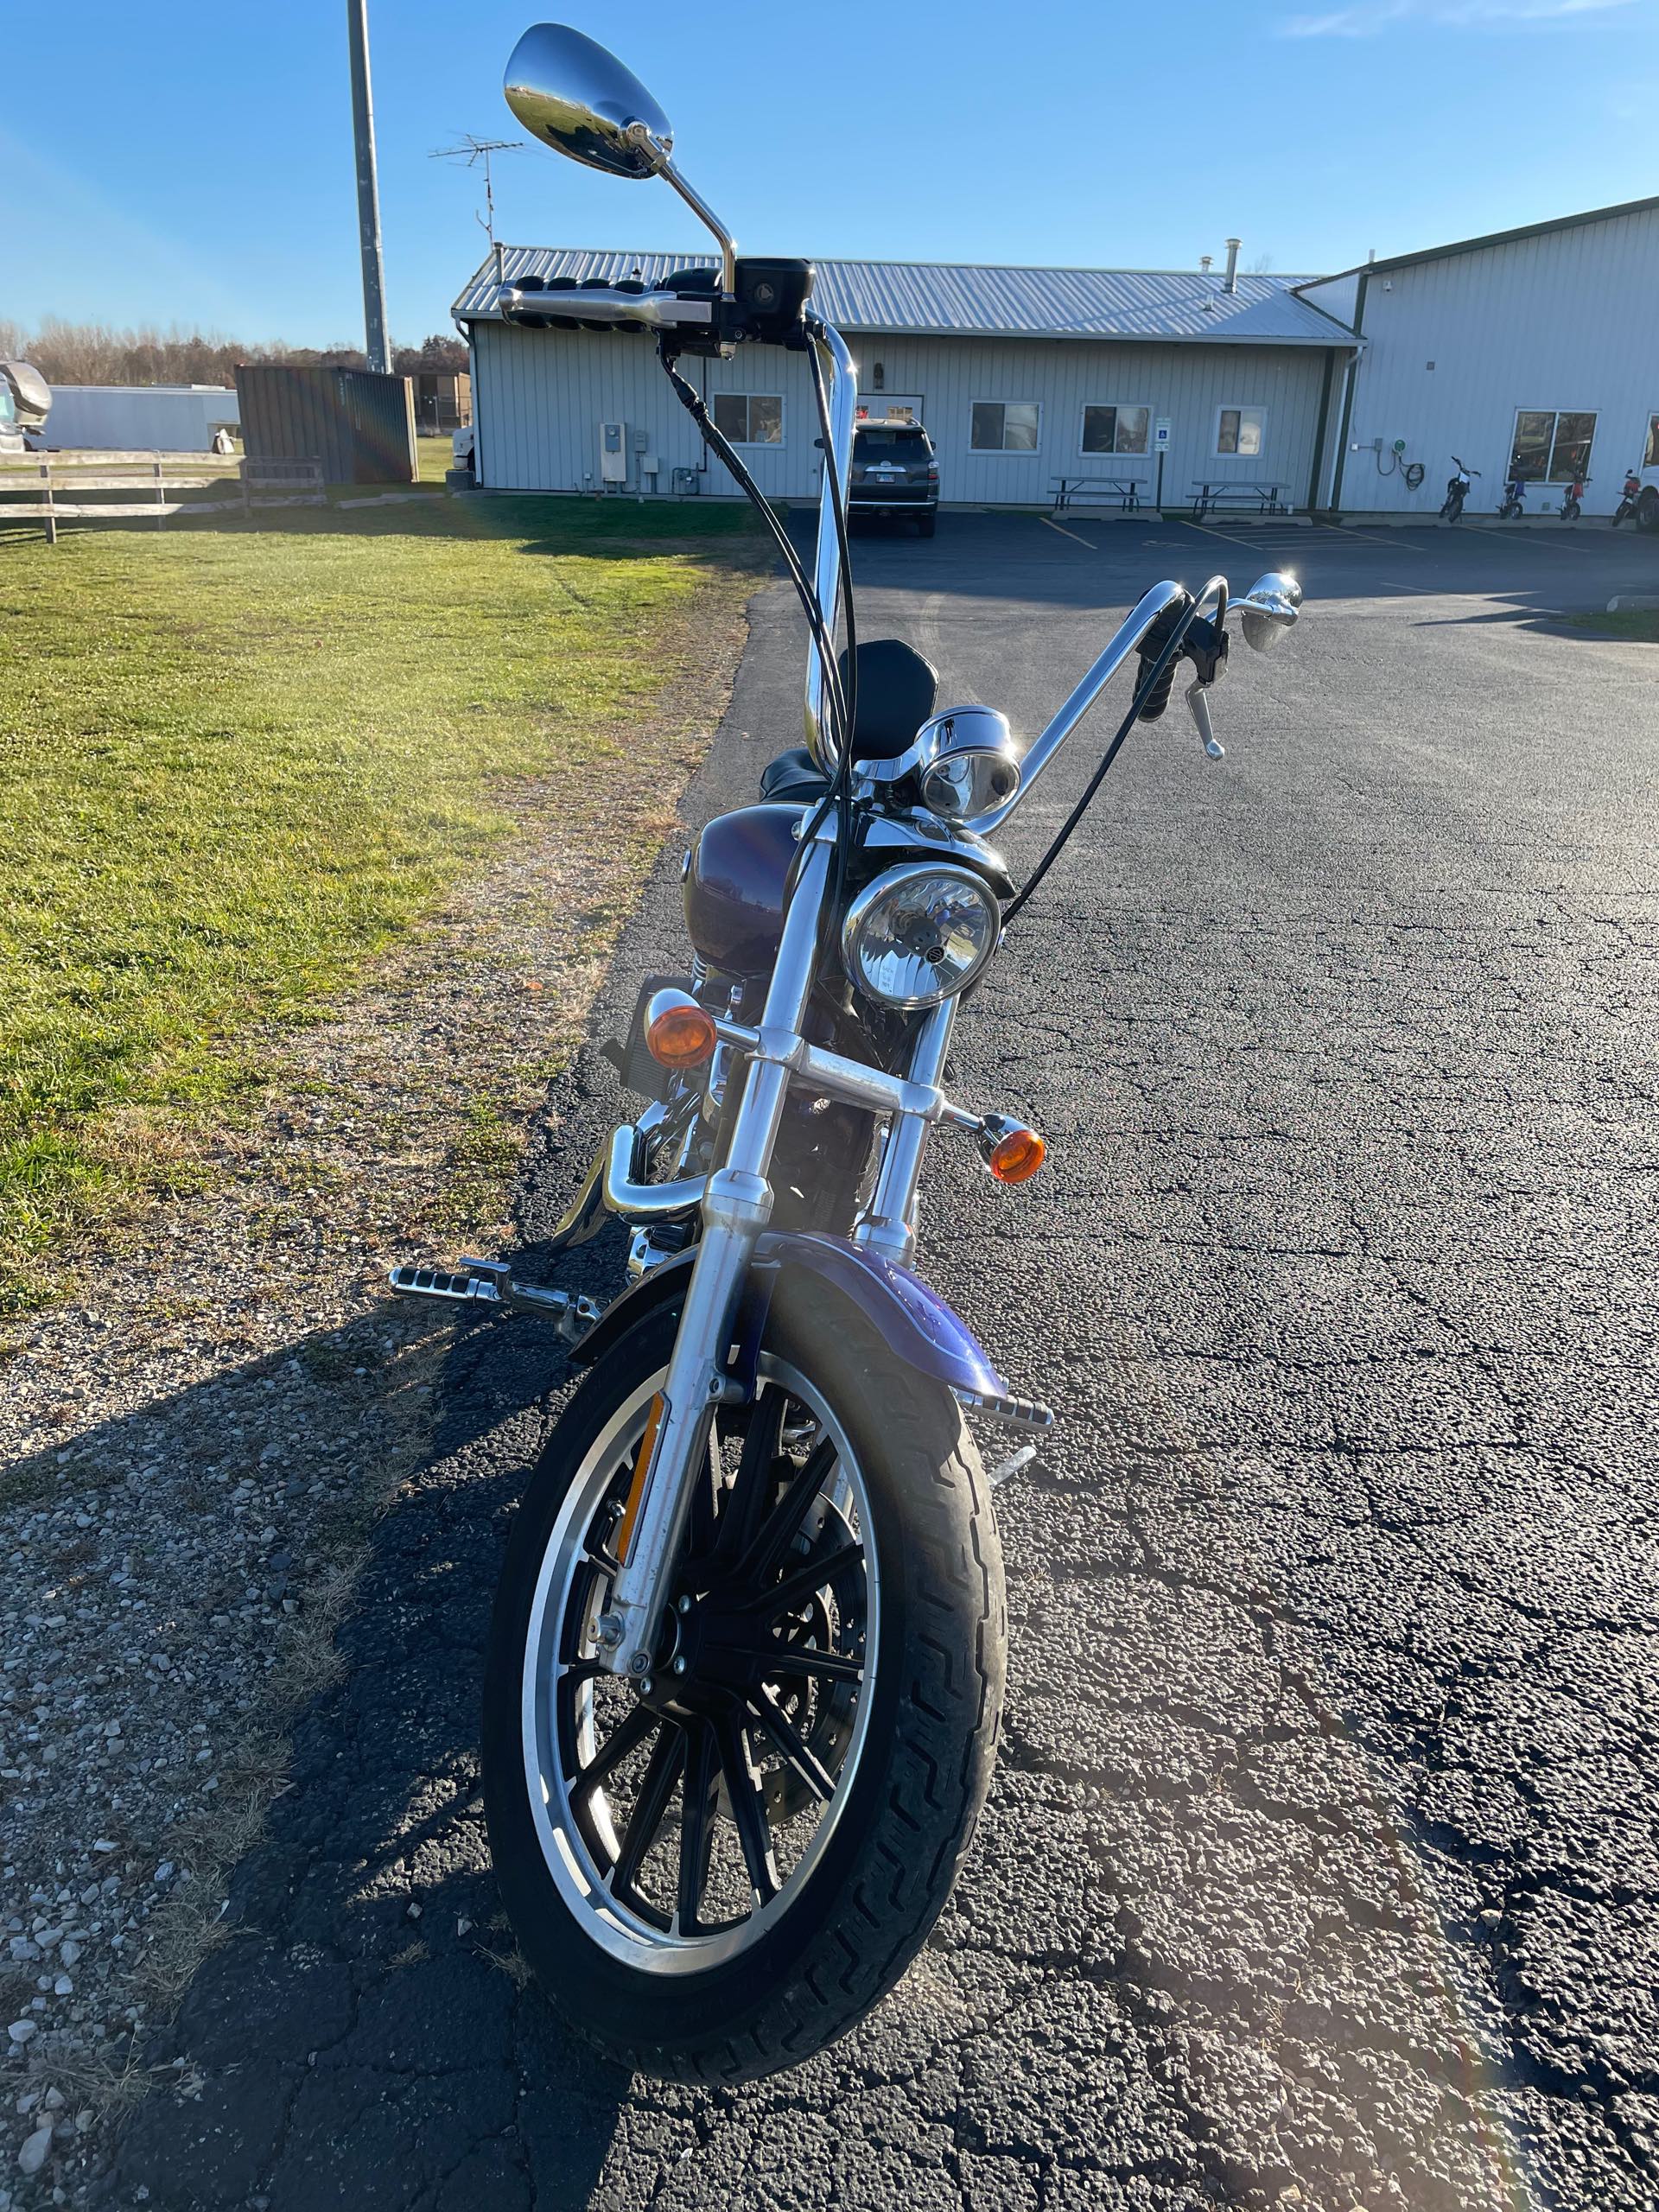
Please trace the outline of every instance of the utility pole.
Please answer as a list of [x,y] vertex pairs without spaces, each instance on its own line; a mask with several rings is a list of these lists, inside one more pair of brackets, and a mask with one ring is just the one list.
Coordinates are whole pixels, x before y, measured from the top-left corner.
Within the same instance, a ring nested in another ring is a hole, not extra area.
[[384,265],[369,63],[366,0],[346,0],[348,23],[358,200],[368,365],[372,371],[389,372],[391,365],[387,330]]

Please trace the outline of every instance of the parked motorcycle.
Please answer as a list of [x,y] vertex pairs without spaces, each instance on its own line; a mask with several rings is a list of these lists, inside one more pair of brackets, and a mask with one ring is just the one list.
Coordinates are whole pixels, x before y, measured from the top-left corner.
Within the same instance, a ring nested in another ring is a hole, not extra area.
[[1512,476],[1506,484],[1503,499],[1497,511],[1500,518],[1511,519],[1521,518],[1524,512],[1524,487],[1521,480]]
[[1588,480],[1575,478],[1566,488],[1558,512],[1564,519],[1570,521],[1580,519],[1582,497]]
[[1616,527],[1625,519],[1637,518],[1643,489],[1640,476],[1635,469],[1627,469],[1622,487],[1621,499],[1612,518],[1612,526]]
[[1447,480],[1446,498],[1440,513],[1440,519],[1454,524],[1460,518],[1475,476],[1481,472],[1471,470],[1453,454],[1455,473]]
[[[687,973],[647,978],[615,1063],[643,1108],[606,1141],[551,1243],[575,1247],[617,1216],[630,1228],[629,1287],[604,1310],[566,1291],[517,1282],[505,1261],[394,1270],[396,1289],[477,1310],[515,1306],[552,1319],[588,1370],[530,1479],[510,1533],[491,1632],[483,1736],[486,1815],[501,1890],[522,1950],[574,2028],[625,2064],[661,2075],[730,2083],[794,2064],[847,2030],[894,1985],[946,1903],[989,1786],[1005,1678],[1006,1602],[990,1488],[967,1416],[1039,1438],[1055,1417],[1002,1376],[963,1320],[912,1268],[925,1148],[936,1129],[971,1144],[992,1178],[1018,1187],[1042,1169],[1045,1140],[1019,1116],[963,1105],[943,1087],[953,1024],[1135,725],[1163,714],[1182,661],[1194,669],[1186,697],[1205,753],[1218,759],[1208,696],[1227,664],[1230,612],[1254,648],[1275,643],[1299,617],[1295,578],[1270,573],[1235,601],[1224,578],[1154,585],[1024,753],[995,709],[938,705],[937,671],[903,642],[859,639],[848,565],[846,496],[857,378],[847,343],[812,310],[810,264],[747,257],[672,164],[668,118],[607,52],[568,27],[539,25],[521,40],[506,72],[507,100],[528,132],[582,163],[624,177],[666,179],[714,232],[721,264],[661,283],[505,285],[499,310],[520,326],[652,332],[674,391],[771,530],[810,630],[804,739],[766,769],[760,802],[709,822],[686,857]],[[811,573],[679,365],[762,342],[794,353],[811,389],[825,455]],[[1134,696],[1077,807],[1021,887],[995,843],[1113,675],[1138,656]]]

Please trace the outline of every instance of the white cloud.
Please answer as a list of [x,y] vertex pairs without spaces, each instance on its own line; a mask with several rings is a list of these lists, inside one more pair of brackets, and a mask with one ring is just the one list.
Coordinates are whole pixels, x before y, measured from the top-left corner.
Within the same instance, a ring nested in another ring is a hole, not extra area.
[[1504,28],[1529,24],[1546,24],[1630,6],[1633,0],[1370,0],[1368,4],[1344,5],[1321,14],[1297,16],[1285,19],[1277,27],[1281,35],[1302,38],[1325,37],[1362,38],[1373,35],[1395,23],[1410,21],[1458,29]]

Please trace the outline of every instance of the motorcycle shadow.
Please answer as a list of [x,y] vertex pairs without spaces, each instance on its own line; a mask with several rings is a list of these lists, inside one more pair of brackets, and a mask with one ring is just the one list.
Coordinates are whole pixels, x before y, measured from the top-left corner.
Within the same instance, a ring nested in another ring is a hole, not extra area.
[[[373,1529],[350,1612],[336,1637],[342,1669],[294,1726],[289,1784],[272,1806],[262,1837],[230,1878],[222,1942],[195,1973],[173,2027],[144,2054],[162,2088],[136,2109],[116,2149],[114,2184],[175,2209],[231,2207],[262,2196],[289,2209],[348,2201],[362,2208],[452,2208],[587,2202],[611,2147],[630,2079],[568,2037],[528,1980],[497,1901],[480,1798],[477,1748],[483,1655],[499,1554],[510,1514],[570,1373],[554,1334],[534,1319],[459,1328],[447,1354],[433,1446]],[[604,1237],[564,1272],[613,1288],[620,1255]]]

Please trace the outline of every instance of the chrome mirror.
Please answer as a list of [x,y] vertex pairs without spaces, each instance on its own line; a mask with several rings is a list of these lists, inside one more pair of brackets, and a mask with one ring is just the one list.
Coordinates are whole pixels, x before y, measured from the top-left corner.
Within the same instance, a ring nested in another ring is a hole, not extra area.
[[1256,651],[1264,651],[1273,645],[1297,621],[1303,594],[1300,583],[1292,574],[1270,571],[1260,577],[1247,594],[1233,603],[1233,611],[1238,614],[1245,642]]
[[972,705],[950,709],[931,717],[919,727],[911,751],[919,767],[923,804],[931,812],[952,822],[966,822],[1007,802],[1017,790],[1021,777],[1019,759],[1007,718],[995,709]]
[[662,173],[673,142],[670,122],[647,91],[615,57],[593,40],[565,24],[541,23],[525,32],[512,52],[505,73],[503,91],[518,121],[542,142],[582,163],[615,175],[643,179]]

